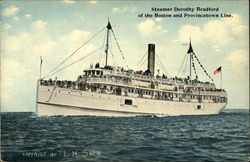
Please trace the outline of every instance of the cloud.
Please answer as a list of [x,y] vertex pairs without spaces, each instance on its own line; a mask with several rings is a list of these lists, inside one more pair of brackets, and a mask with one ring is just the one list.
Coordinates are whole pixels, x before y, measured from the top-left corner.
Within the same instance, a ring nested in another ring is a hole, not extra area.
[[139,32],[145,36],[151,36],[153,34],[155,35],[164,33],[167,31],[163,29],[162,26],[156,23],[154,23],[156,22],[150,19],[149,19],[145,21],[140,23],[137,26],[137,30],[138,28]]
[[9,7],[4,9],[3,11],[3,15],[8,16],[12,16],[18,13],[19,12],[19,8],[18,8],[14,5],[13,5],[9,6]]
[[0,26],[2,26],[1,31],[3,33],[7,32],[13,27],[9,24],[6,23],[2,25],[0,23]]
[[[67,57],[91,37],[92,33],[80,30],[73,30],[64,35],[56,37],[51,36],[49,32],[46,29],[47,22],[45,22],[40,20],[36,21],[27,28],[27,32],[23,32],[18,34],[12,34],[7,31],[12,28],[10,24],[3,24],[1,30],[1,36],[5,39],[1,39],[2,48],[1,49],[2,62],[1,67],[2,71],[4,71],[1,75],[1,83],[1,92],[5,94],[1,101],[3,109],[6,111],[10,110],[17,111],[21,107],[29,106],[26,110],[32,111],[35,103],[35,86],[36,80],[39,76],[39,61],[40,56],[43,56],[43,76]],[[57,73],[56,76],[60,79],[75,79],[78,75],[82,73],[82,69],[88,65],[80,62],[64,70],[63,73]],[[95,44],[88,43],[76,54],[62,66],[65,66],[95,50],[96,48]],[[93,62],[91,57],[88,57],[89,61],[85,62]],[[15,98],[15,102],[11,100]],[[13,106],[13,110],[9,108]]]
[[70,32],[69,33],[58,38],[56,40],[59,45],[59,46],[66,47],[68,48],[64,48],[65,53],[70,53],[76,49],[86,40],[91,37],[91,33],[86,31],[76,30],[74,30]]
[[220,52],[220,47],[217,45],[213,45],[213,50],[216,52]]
[[32,15],[28,14],[27,15],[26,13],[25,18],[29,19],[33,17]]
[[15,17],[17,16],[13,17],[13,19],[16,23],[17,22],[20,20],[19,17]]
[[69,4],[74,4],[75,2],[75,0],[62,0],[62,3]]
[[39,20],[35,21],[32,25],[33,29],[37,30],[41,30],[45,29],[45,28],[47,24],[46,22],[41,20]]
[[227,45],[229,44],[240,36],[244,36],[248,30],[248,26],[242,24],[242,20],[240,15],[234,13],[232,18],[225,18],[218,20],[212,20],[205,23],[203,27],[190,25],[185,25],[180,28],[178,35],[180,41],[185,41],[185,42],[191,37],[193,42],[197,43],[200,43],[204,41],[206,41],[212,43],[216,43],[220,45]]
[[93,0],[88,1],[92,4],[97,4],[99,2],[95,0]]
[[25,105],[29,107],[27,101],[31,98],[35,98],[35,81],[32,85],[32,81],[36,79],[33,74],[33,67],[25,67],[25,61],[21,63],[13,59],[9,58],[4,58],[0,60],[2,61],[1,67],[2,71],[4,71],[1,75],[1,94],[5,94],[1,96],[1,109],[2,107],[4,111],[25,111],[20,107],[25,106]]
[[219,42],[221,44],[227,44],[233,39],[233,35],[230,34],[230,30],[232,30],[230,25],[226,24],[225,21],[219,20],[212,20],[214,21],[210,21],[204,25],[203,34],[206,39],[211,42]]
[[155,21],[157,22],[161,22],[162,20],[162,18],[156,18]]
[[181,27],[178,34],[179,40],[179,41],[183,42],[187,42],[191,37],[192,42],[196,43],[202,41],[203,37],[203,32],[202,32],[200,27],[196,26],[189,25],[185,25]]
[[[24,45],[25,45],[26,41],[30,39],[30,35],[29,35],[25,33],[22,33],[18,35],[17,36],[4,34],[3,37],[5,39],[0,40],[3,42],[1,42],[3,46],[2,51],[3,56],[4,54],[8,54],[8,56],[13,56],[15,53],[20,51]],[[10,45],[11,43],[11,47]]]
[[128,7],[118,8],[119,7],[114,7],[112,10],[113,13],[122,13],[128,11]]
[[249,66],[249,55],[248,51],[244,50],[239,50],[232,52],[227,58],[227,60],[229,60],[231,64],[231,67],[238,72],[240,72],[248,70]]
[[121,13],[129,12],[133,12],[137,11],[137,8],[135,7],[131,8],[127,7],[118,8],[120,7],[114,7],[113,9],[112,7],[112,12],[116,14]]
[[171,41],[174,43],[177,43],[178,41],[179,40],[175,39]]
[[60,42],[71,41],[81,42],[86,38],[90,37],[91,33],[86,31],[76,30],[74,30],[68,33],[68,34],[63,36],[58,39]]

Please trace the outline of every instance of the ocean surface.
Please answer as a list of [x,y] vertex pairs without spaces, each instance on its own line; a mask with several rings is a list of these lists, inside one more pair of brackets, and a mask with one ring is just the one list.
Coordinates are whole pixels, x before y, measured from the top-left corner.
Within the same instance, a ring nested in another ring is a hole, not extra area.
[[132,161],[195,161],[222,161],[245,162],[250,161],[250,147],[249,124],[249,110],[226,110],[219,115],[201,116],[154,117],[149,116],[139,117],[104,117],[70,116],[38,117],[30,113],[1,113],[1,158],[5,161],[69,161]]

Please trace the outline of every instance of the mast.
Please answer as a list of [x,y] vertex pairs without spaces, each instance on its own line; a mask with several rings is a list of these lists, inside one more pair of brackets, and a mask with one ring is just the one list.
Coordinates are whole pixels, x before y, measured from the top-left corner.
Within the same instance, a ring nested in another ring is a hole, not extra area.
[[192,73],[191,62],[192,57],[192,53],[190,53],[190,76],[189,74],[191,80]]
[[108,60],[108,56],[109,42],[109,33],[112,28],[111,24],[110,23],[108,19],[107,32],[106,45],[106,51],[105,49],[106,57],[105,66],[107,66]]
[[211,81],[213,82],[213,80],[209,74],[207,72],[197,57],[193,50],[191,42],[191,37],[190,39],[189,48],[187,52],[188,55],[189,53],[190,57],[190,74],[189,76],[191,80],[192,70],[192,65],[193,63],[194,73],[196,75],[196,79],[198,79],[197,73],[195,67],[193,58],[195,58],[199,64],[201,68],[202,68],[204,72]]
[[187,52],[190,56],[190,76],[189,74],[191,80],[192,70],[192,66],[191,68],[192,64],[192,57],[193,49],[191,43],[191,37],[190,39],[189,48]]
[[40,58],[40,79],[41,81],[42,71],[42,66],[43,60],[41,55]]

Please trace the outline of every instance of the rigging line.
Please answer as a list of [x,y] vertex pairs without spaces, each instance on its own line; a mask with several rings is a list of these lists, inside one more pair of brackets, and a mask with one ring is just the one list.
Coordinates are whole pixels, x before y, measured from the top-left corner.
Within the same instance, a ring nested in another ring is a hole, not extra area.
[[183,77],[185,74],[188,62],[188,57],[186,57],[185,66],[185,67],[183,71]]
[[102,46],[97,49],[88,54],[76,61],[74,61],[74,62],[67,65],[56,71],[48,76],[48,77],[53,75],[57,73],[62,70],[63,70],[76,63],[80,61],[94,53],[101,49],[103,46]]
[[164,65],[159,58],[157,54],[156,56],[160,63],[163,68],[163,71],[164,69],[166,73],[170,78],[171,76],[167,71]]
[[139,65],[138,64],[136,68],[139,70],[142,65],[144,65],[147,60],[147,58],[145,56],[144,58]]
[[147,60],[146,58],[138,68],[139,70],[141,66],[144,65]]
[[116,67],[117,65],[117,63],[116,65],[115,60],[113,52],[112,51],[110,47],[109,50],[110,48],[109,52],[110,52],[113,59],[113,63]]
[[105,34],[104,39],[102,45],[103,46],[101,50],[100,51],[99,59],[98,59],[101,64],[101,60],[103,55],[102,56],[103,48],[105,43],[106,35],[106,31]]
[[205,74],[209,77],[212,82],[214,82],[210,75],[209,75],[205,69],[200,62],[198,58],[195,54],[196,53],[193,53],[196,59],[203,70]]
[[148,51],[144,54],[144,55],[140,60],[138,64],[137,65],[137,69],[139,65],[141,65],[142,61],[143,62]]
[[197,80],[198,78],[197,73],[195,68],[193,56],[191,54],[192,66],[193,67],[196,77]]
[[119,50],[126,65],[128,69],[129,69],[128,65],[121,50],[120,45],[119,45],[116,37],[112,28],[111,30],[114,37]]
[[156,62],[160,69],[161,68],[165,73],[165,71],[161,64],[160,63],[159,59],[156,59]]
[[109,53],[110,51],[113,59],[113,66],[114,64],[117,68],[117,65],[115,59],[113,51],[112,53],[113,49],[113,43],[111,37],[109,37],[110,46],[109,47]]
[[196,58],[202,68],[207,76],[211,79],[212,83],[213,81],[213,80],[209,74],[207,72],[203,66],[198,59],[196,55],[195,56]]
[[146,52],[140,60],[137,65],[138,67],[140,64],[141,63],[148,52],[147,50]]
[[156,63],[157,63],[160,68],[161,66],[159,62],[159,60],[157,61],[156,59]]
[[91,40],[95,37],[107,27],[105,27],[103,28],[89,39],[77,49],[63,61],[48,73],[42,78],[48,77],[46,76],[48,75],[54,71],[60,66],[64,63],[71,57],[76,53],[85,45]]
[[[197,63],[198,62],[195,58],[194,60],[194,64],[196,60]],[[197,75],[197,79],[198,77],[198,71],[196,71]]]
[[170,76],[166,69],[164,65],[161,61],[158,55],[156,55],[157,58],[163,68],[167,74],[169,76]]
[[177,74],[178,77],[179,75],[179,74],[183,65],[184,62],[187,56],[187,54],[185,54],[185,57],[184,57],[181,65]]

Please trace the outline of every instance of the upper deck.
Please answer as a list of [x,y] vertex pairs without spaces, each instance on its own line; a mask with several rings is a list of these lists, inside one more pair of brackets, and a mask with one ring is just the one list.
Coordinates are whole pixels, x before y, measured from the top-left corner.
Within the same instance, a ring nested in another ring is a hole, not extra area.
[[186,78],[176,78],[178,77],[173,78],[169,78],[165,75],[161,76],[157,75],[158,76],[154,77],[144,74],[141,72],[135,72],[131,70],[124,70],[121,68],[109,67],[111,68],[91,68],[84,70],[84,74],[78,77],[78,81],[83,81],[87,76],[89,82],[92,81],[101,81],[107,79],[109,80],[109,82],[113,81],[117,83],[119,82],[123,84],[124,83],[129,84],[129,80],[134,86],[137,82],[137,84],[146,86],[151,83],[164,85],[166,86],[170,86],[174,85],[180,87],[191,87],[209,89],[216,89],[215,85],[213,83],[207,82],[202,82],[197,80],[193,80]]

